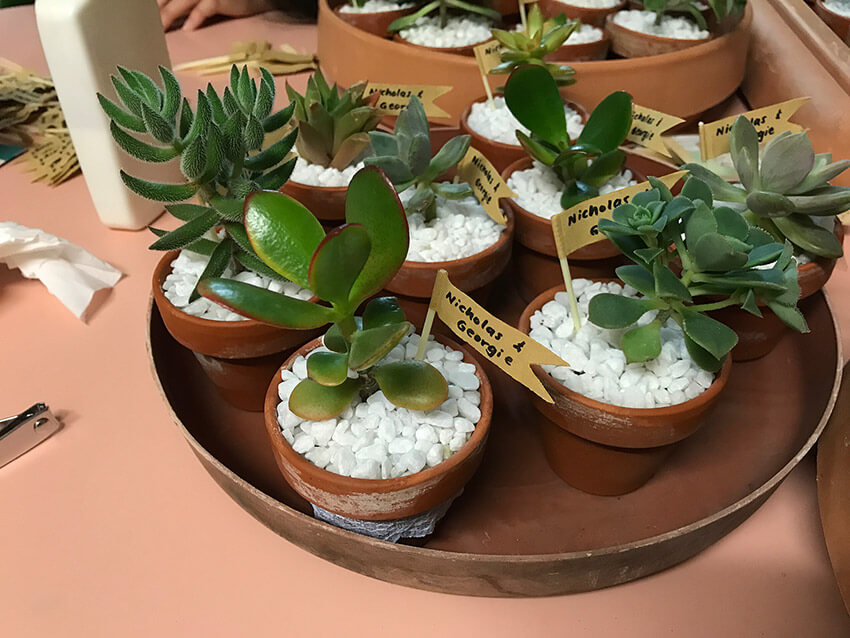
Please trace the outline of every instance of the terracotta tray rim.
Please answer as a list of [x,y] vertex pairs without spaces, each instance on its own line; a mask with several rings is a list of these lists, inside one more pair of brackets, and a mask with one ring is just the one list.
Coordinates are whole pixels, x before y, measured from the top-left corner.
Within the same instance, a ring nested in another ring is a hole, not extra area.
[[310,528],[319,532],[349,539],[353,539],[384,551],[443,559],[465,560],[470,562],[524,564],[560,562],[619,554],[657,544],[710,525],[732,513],[770,494],[812,448],[825,428],[836,403],[841,382],[844,364],[842,341],[833,306],[826,292],[821,289],[831,320],[836,348],[836,364],[834,380],[825,408],[812,433],[797,453],[773,476],[760,486],[741,499],[707,517],[681,527],[643,539],[611,547],[560,553],[538,554],[494,554],[458,552],[390,543],[331,526],[284,504],[263,492],[224,465],[198,442],[181,422],[167,398],[154,362],[151,338],[151,321],[154,308],[152,295],[149,300],[146,318],[146,348],[154,381],[173,421],[178,427],[194,451],[235,483],[267,505],[275,509],[285,509]]

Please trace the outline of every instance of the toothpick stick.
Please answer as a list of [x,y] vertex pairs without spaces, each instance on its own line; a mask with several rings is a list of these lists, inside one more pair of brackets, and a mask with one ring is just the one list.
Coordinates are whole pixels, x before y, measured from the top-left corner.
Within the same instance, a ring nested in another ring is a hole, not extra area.
[[704,125],[703,121],[699,121],[698,126],[699,139],[700,159],[701,162],[705,162],[707,157],[707,150],[705,140]]
[[424,323],[422,332],[416,354],[415,359],[419,361],[423,360],[429,337],[433,323],[435,314],[435,310],[429,306]]
[[575,333],[578,333],[581,328],[581,324],[578,307],[568,262],[567,257],[560,257],[559,260],[567,294],[569,299],[570,311],[573,321]]
[[527,32],[528,29],[527,24],[527,20],[525,8],[525,2],[522,0],[518,0],[519,14],[520,14],[521,24],[524,32]]

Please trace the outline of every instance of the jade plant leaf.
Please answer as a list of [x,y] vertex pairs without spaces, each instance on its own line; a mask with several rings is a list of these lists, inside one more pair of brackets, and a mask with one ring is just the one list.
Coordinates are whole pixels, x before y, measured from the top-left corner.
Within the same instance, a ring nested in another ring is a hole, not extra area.
[[324,336],[323,340],[324,346],[334,352],[341,353],[347,353],[349,349],[349,345],[337,323],[334,323],[328,330]]
[[354,379],[347,379],[341,384],[334,386],[324,386],[311,379],[304,379],[295,387],[290,396],[288,406],[291,412],[302,418],[314,421],[328,420],[342,413],[356,395],[359,389],[359,383]]
[[660,334],[661,322],[656,319],[648,324],[631,329],[623,335],[621,346],[623,353],[625,354],[627,363],[636,363],[645,361],[656,358],[661,352],[661,345]]
[[349,300],[354,307],[383,288],[395,274],[406,258],[409,242],[407,217],[391,183],[381,171],[374,167],[367,167],[356,173],[349,186],[346,198],[346,222],[361,224],[368,233],[372,249],[368,259],[351,289]]
[[610,329],[618,329],[627,327],[634,323],[644,314],[654,308],[651,302],[645,299],[638,299],[610,293],[604,293],[594,296],[589,302],[589,318],[591,322],[600,327]]
[[517,120],[537,136],[553,144],[569,144],[562,98],[554,80],[546,69],[541,66],[524,66],[516,69],[509,77],[505,86],[505,99],[512,113]]
[[592,112],[581,133],[577,139],[577,144],[588,144],[594,146],[604,153],[612,151],[622,144],[630,129],[632,118],[632,102],[630,94],[620,91],[616,91],[605,97]]
[[320,223],[306,207],[286,195],[276,192],[262,191],[251,194],[245,201],[244,218],[244,225],[255,251],[260,258],[278,273],[305,288],[310,288],[309,271],[312,256],[325,235]]
[[318,383],[324,386],[337,386],[344,382],[348,377],[348,355],[342,353],[321,351],[312,353],[307,359],[307,370],[309,377]]
[[685,309],[682,313],[683,321],[682,327],[685,334],[697,344],[718,360],[726,356],[738,342],[737,334],[730,328],[718,321],[694,311]]
[[406,321],[405,315],[396,297],[380,297],[369,301],[364,310],[362,316],[363,328],[366,330],[392,324],[397,324]]
[[208,279],[199,283],[198,290],[201,295],[242,315],[267,323],[294,329],[314,329],[336,320],[337,316],[333,309],[310,302],[297,299],[242,282],[229,279]]
[[581,176],[581,181],[585,183],[598,188],[605,184],[617,175],[618,175],[625,160],[625,152],[619,149],[615,149],[605,153],[594,160],[587,169]]
[[316,249],[311,261],[309,269],[310,289],[320,298],[343,307],[347,306],[352,285],[361,272],[370,254],[371,244],[368,234],[364,227],[358,224],[346,224],[329,232]]
[[425,362],[409,360],[381,365],[375,369],[374,376],[380,388],[388,400],[395,405],[414,410],[431,410],[441,405],[448,396],[448,386],[446,381],[437,369]]
[[393,323],[355,332],[351,343],[348,366],[355,371],[359,371],[372,367],[387,355],[409,331],[412,326],[408,321]]

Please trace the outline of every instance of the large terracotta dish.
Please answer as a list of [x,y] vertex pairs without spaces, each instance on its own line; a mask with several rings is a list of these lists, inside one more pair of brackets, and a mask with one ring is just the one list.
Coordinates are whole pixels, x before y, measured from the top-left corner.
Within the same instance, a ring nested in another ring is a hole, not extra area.
[[[571,63],[581,80],[563,91],[568,98],[591,109],[614,90],[627,90],[638,104],[690,120],[733,94],[743,79],[746,62],[751,14],[750,10],[737,31],[683,51],[642,58]],[[391,83],[454,86],[453,90],[436,101],[450,116],[434,122],[456,125],[465,107],[482,94],[481,78],[474,58],[443,53],[426,51],[380,38],[355,28],[338,18],[329,7],[327,0],[319,0],[318,37],[318,53],[326,76],[346,87],[364,79]],[[694,78],[699,78],[699,90],[670,90],[676,86],[693,87]],[[504,83],[504,77],[492,76],[489,81],[494,88]]]
[[[457,594],[510,597],[551,595],[591,590],[627,582],[678,564],[717,541],[753,513],[813,446],[832,411],[840,378],[842,360],[835,324],[824,296],[819,293],[802,303],[813,333],[803,336],[788,332],[773,353],[758,361],[734,365],[722,402],[701,430],[685,441],[657,475],[638,491],[618,498],[590,496],[567,486],[547,467],[534,425],[535,413],[524,390],[499,373],[493,372],[494,418],[482,466],[424,547],[389,544],[329,526],[307,515],[307,504],[289,488],[277,470],[260,415],[234,410],[220,401],[188,353],[171,340],[154,308],[150,322],[150,350],[156,375],[174,419],[202,464],[219,484],[242,508],[289,541],[335,564],[369,576],[412,587]],[[516,321],[522,306],[506,278],[500,280],[501,298],[490,307],[510,323]]]

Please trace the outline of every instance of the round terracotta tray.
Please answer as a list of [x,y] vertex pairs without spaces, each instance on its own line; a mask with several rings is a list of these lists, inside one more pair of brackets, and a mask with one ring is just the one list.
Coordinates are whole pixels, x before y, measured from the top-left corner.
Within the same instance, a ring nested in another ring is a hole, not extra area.
[[[189,352],[170,338],[155,307],[150,310],[149,349],[156,377],[176,423],[208,473],[240,506],[281,536],[321,558],[368,576],[412,587],[456,594],[511,597],[552,595],[597,589],[637,579],[680,563],[717,541],[752,514],[814,445],[832,410],[840,381],[842,357],[835,324],[826,298],[819,293],[802,303],[811,329],[809,336],[787,333],[775,351],[761,360],[735,364],[722,403],[699,432],[682,444],[663,470],[638,491],[615,499],[584,494],[561,482],[547,466],[534,425],[536,418],[525,390],[493,368],[488,368],[495,398],[491,436],[481,468],[425,546],[395,545],[338,529],[308,516],[309,506],[286,485],[276,467],[260,413],[243,412],[221,401]],[[489,304],[490,310],[513,323],[523,308],[515,292]],[[496,289],[512,290],[508,277]]]

